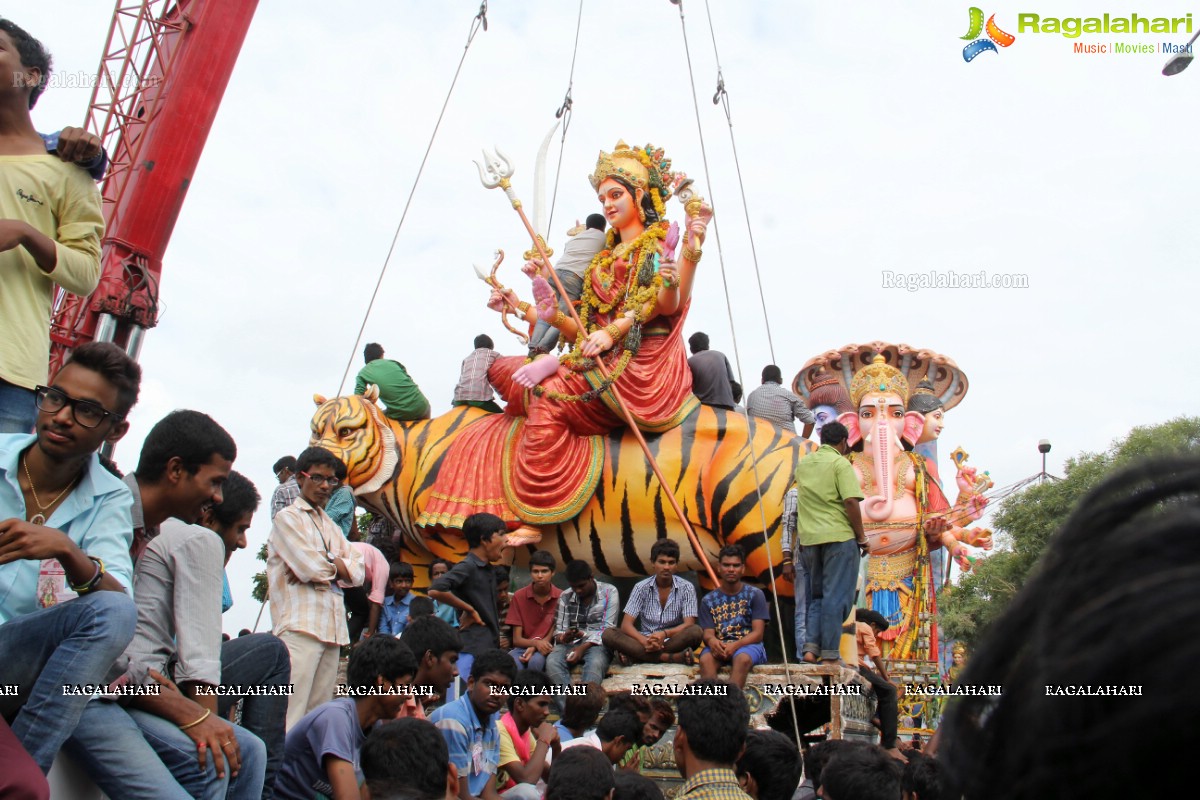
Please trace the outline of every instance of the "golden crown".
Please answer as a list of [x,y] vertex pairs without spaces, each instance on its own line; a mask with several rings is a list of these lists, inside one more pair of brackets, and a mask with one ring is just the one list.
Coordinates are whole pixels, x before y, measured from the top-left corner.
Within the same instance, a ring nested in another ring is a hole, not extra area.
[[894,393],[900,396],[903,403],[907,403],[909,392],[909,385],[903,374],[896,368],[887,364],[884,356],[876,354],[871,363],[859,370],[854,376],[850,385],[851,400],[855,409],[859,408],[861,399],[867,394],[873,392]]
[[657,194],[660,201],[668,200],[672,193],[674,176],[670,171],[671,161],[665,157],[663,150],[648,144],[643,148],[631,148],[620,139],[611,153],[600,151],[595,169],[589,179],[593,189],[597,189],[602,182],[609,178],[619,178],[638,188]]

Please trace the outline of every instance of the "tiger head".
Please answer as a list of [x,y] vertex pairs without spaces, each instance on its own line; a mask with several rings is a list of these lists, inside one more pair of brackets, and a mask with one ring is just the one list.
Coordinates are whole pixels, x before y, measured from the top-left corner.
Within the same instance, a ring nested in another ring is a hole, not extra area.
[[396,438],[376,403],[378,387],[368,386],[365,395],[340,396],[329,400],[320,395],[314,395],[314,401],[318,407],[312,419],[310,445],[324,447],[345,463],[348,471],[347,481],[356,495],[364,495],[378,490],[391,478],[398,461]]

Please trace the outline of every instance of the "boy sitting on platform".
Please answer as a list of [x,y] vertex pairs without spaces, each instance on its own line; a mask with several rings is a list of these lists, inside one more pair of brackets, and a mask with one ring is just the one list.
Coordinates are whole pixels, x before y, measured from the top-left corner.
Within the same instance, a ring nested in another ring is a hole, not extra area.
[[767,663],[765,650],[762,643],[769,612],[763,591],[742,581],[744,570],[744,555],[739,545],[728,545],[719,552],[720,586],[707,594],[700,603],[699,618],[706,646],[700,657],[701,678],[715,678],[720,666],[731,665],[731,682],[743,689],[748,675],[753,666]]
[[[513,693],[508,699],[508,711],[499,719],[500,749],[498,787],[502,793],[519,785],[532,786],[542,793],[550,772],[550,760],[562,751],[556,728],[546,721],[551,710],[550,679],[543,673],[534,669],[517,672],[513,687],[522,694]],[[527,692],[543,692],[543,694],[524,694]]]

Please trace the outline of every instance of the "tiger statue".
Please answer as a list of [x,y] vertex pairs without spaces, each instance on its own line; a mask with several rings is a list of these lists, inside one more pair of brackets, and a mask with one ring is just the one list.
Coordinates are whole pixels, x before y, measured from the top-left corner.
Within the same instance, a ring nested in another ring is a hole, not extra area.
[[[746,554],[746,578],[769,586],[772,566],[777,575],[781,566],[782,502],[799,458],[816,449],[816,445],[768,422],[703,405],[672,430],[646,438],[660,468],[693,527],[709,562],[715,565],[720,547],[739,543]],[[490,413],[464,405],[430,420],[399,422],[386,417],[375,402],[377,390],[369,386],[366,396],[346,396],[328,399],[316,394],[310,444],[328,449],[346,463],[349,483],[360,505],[391,520],[399,529],[404,560],[426,566],[435,556],[458,562],[466,555],[466,542],[455,527],[416,525],[433,487],[442,460],[458,433]],[[592,499],[573,520],[543,527],[540,548],[550,551],[563,564],[580,558],[605,575],[623,577],[652,575],[648,551],[656,538],[670,537],[681,543],[681,569],[704,570],[633,435],[620,428],[607,436],[602,475]],[[760,512],[751,449],[757,457],[757,475],[761,484],[762,508]],[[791,595],[791,583],[780,582],[780,594]],[[518,564],[534,547],[518,548]],[[418,584],[428,580],[428,570],[417,570]]]

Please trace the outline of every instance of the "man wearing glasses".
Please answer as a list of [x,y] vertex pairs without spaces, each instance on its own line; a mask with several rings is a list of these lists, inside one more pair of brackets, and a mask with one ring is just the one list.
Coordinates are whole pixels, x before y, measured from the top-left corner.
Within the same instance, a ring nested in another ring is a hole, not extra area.
[[[132,584],[130,491],[101,465],[95,451],[104,443],[117,443],[128,431],[127,415],[138,399],[141,370],[118,346],[91,342],[76,349],[50,385],[35,388],[36,434],[0,434],[0,655],[0,687],[17,686],[16,695],[0,691],[0,713],[12,720],[12,731],[43,772],[47,772],[62,745],[75,729],[90,697],[64,693],[63,685],[97,684],[132,639],[137,609],[125,590]],[[29,759],[6,750],[0,738],[0,763],[15,770]]]
[[362,586],[366,574],[362,556],[349,544],[341,529],[323,510],[332,492],[341,483],[336,476],[338,459],[325,448],[309,447],[297,458],[296,477],[302,495],[275,515],[268,541],[267,576],[273,631],[286,645],[291,656],[293,693],[289,699],[286,724],[290,730],[305,714],[333,698],[341,646],[350,643],[340,580],[354,586]]

